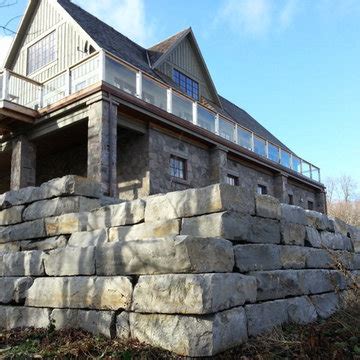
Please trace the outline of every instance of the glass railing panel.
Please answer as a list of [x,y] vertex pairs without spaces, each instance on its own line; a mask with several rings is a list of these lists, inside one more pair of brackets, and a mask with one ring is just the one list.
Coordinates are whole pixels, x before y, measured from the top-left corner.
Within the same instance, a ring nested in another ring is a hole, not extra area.
[[100,76],[99,69],[100,62],[99,56],[94,57],[89,60],[82,63],[78,66],[72,69],[71,70],[71,94],[75,93],[89,86],[94,84],[99,81]]
[[168,109],[167,108],[167,89],[164,87],[158,84],[154,81],[150,79],[143,76],[142,81],[142,99],[147,102],[152,104],[164,110]]
[[0,74],[0,99],[2,99],[3,95],[3,74]]
[[292,164],[292,166],[293,170],[299,173],[301,173],[301,162],[300,158],[297,157],[293,155]]
[[302,161],[302,174],[307,177],[311,178],[311,165],[308,163],[304,161]]
[[286,151],[281,149],[281,162],[280,160],[281,165],[282,165],[288,168],[291,168],[291,155],[290,153]]
[[181,118],[190,122],[192,122],[193,116],[192,117],[193,102],[190,100],[182,96],[178,95],[174,92],[172,95],[172,114],[173,114]]
[[235,141],[234,137],[235,131],[235,124],[219,116],[219,135],[224,138],[228,140],[233,142]]
[[320,182],[320,169],[312,165],[311,166],[311,176],[313,180]]
[[215,114],[206,109],[200,105],[198,105],[197,121],[199,126],[210,131],[214,133],[215,131]]
[[65,72],[45,83],[44,82],[43,93],[43,106],[48,106],[62,99],[66,96],[66,92],[67,80],[68,73]]
[[254,152],[258,154],[259,155],[266,157],[266,141],[261,138],[254,136]]
[[110,84],[132,95],[136,96],[136,72],[121,64],[110,58],[106,57],[105,62],[105,81]]
[[279,147],[276,146],[271,143],[269,143],[268,146],[268,158],[273,161],[277,163],[281,162],[280,161],[280,155],[279,151],[280,151]]
[[252,133],[240,127],[238,127],[238,144],[243,147],[249,149],[247,150],[252,150]]
[[9,75],[8,89],[8,93],[7,100],[12,102],[29,108],[36,109],[40,108],[40,86],[33,83],[25,80],[13,74]]

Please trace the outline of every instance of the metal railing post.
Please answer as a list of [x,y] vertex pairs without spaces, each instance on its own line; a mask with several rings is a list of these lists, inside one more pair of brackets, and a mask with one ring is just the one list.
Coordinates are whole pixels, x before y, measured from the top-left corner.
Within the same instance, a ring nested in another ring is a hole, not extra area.
[[220,135],[220,125],[219,114],[216,114],[215,119],[215,133],[216,135]]
[[136,74],[136,97],[140,98],[141,100],[142,96],[142,72],[140,71],[139,70]]
[[194,125],[198,125],[198,106],[197,102],[193,102],[193,109],[192,107],[193,113],[193,123]]
[[169,88],[167,90],[167,111],[168,113],[172,113],[172,101],[173,97],[172,99],[173,93],[172,95],[172,90],[173,89]]
[[239,144],[238,137],[238,126],[239,125],[235,124],[234,129],[234,142],[237,144]]

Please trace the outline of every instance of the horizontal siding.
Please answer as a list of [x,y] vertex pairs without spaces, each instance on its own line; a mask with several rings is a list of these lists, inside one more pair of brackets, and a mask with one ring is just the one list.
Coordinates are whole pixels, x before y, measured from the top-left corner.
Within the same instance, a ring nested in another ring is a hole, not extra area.
[[64,18],[54,7],[49,0],[41,0],[35,13],[28,31],[28,33],[23,42],[22,48],[19,53],[18,57],[15,62],[14,71],[27,77],[27,45],[31,44],[42,38],[46,34],[53,29],[57,32],[57,60],[30,76],[29,77],[40,82],[43,82],[68,68],[70,66],[78,62],[88,55],[78,50],[78,47],[84,50],[85,43],[88,39],[83,34],[78,31],[77,27],[72,24],[70,20],[64,22]]

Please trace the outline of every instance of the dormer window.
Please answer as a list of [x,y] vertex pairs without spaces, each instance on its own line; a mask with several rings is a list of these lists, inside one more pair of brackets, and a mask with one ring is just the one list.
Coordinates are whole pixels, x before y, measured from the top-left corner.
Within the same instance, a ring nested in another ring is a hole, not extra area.
[[27,75],[31,74],[44,67],[50,63],[56,60],[57,55],[56,36],[55,30],[54,31],[37,42],[28,48],[27,53]]
[[199,86],[198,82],[197,82],[176,69],[173,69],[173,80],[180,88],[180,90],[197,101],[199,100]]

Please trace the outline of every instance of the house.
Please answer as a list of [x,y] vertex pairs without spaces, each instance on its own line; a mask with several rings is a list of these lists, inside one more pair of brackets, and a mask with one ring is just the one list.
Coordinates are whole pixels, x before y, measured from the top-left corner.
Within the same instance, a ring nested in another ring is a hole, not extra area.
[[212,79],[191,27],[147,49],[140,46],[68,0],[30,0],[0,77],[0,192],[39,184],[52,178],[70,174],[85,176],[101,183],[104,195],[128,199],[216,183],[228,183],[235,186],[242,186],[249,191],[272,195],[281,201],[326,213],[325,189],[320,180],[320,169],[298,156],[246,112],[220,95]]

